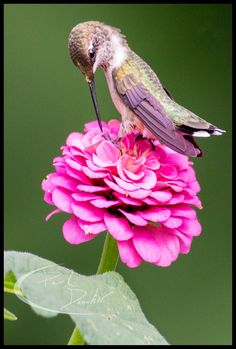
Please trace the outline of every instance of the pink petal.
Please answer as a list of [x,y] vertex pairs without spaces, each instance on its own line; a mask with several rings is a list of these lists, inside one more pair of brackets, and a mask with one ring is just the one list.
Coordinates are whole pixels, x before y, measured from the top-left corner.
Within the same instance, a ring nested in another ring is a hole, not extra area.
[[139,180],[144,177],[145,173],[146,172],[142,171],[138,172],[138,174],[136,174],[124,168],[124,170],[123,168],[125,175],[126,173],[126,178],[129,178],[127,179],[135,181]]
[[125,169],[125,157],[128,155],[124,155],[118,160],[117,165],[117,170],[118,174],[121,179],[126,180],[129,182],[131,182],[131,180],[126,176],[124,171]]
[[45,220],[48,221],[53,215],[58,213],[62,211],[58,209],[55,210],[51,212],[51,213],[46,216]]
[[105,168],[101,168],[95,165],[92,160],[87,159],[86,162],[87,167],[92,171],[94,172],[98,172],[109,173],[109,171]]
[[126,134],[122,139],[121,141],[122,149],[124,148],[127,152],[130,148],[132,150],[134,147],[134,140],[135,142],[133,135],[131,134]]
[[175,152],[176,153],[170,154],[168,155],[165,161],[167,162],[165,163],[171,164],[175,166],[180,170],[187,169],[189,165],[188,162],[188,157],[182,155]]
[[142,259],[136,251],[133,245],[132,240],[127,240],[129,241],[118,241],[118,245],[119,253],[121,259],[123,263],[125,263],[128,267],[133,268],[137,267],[141,264],[142,260]]
[[89,143],[86,139],[85,143],[87,143],[87,146],[86,144],[85,146],[85,152],[87,155],[87,157],[92,156],[93,158],[93,154],[94,154],[99,143],[103,141],[103,137],[102,137],[101,133],[97,135],[94,136],[92,140],[90,138],[91,144],[88,144]]
[[82,170],[87,177],[88,175],[88,177],[93,179],[96,178],[103,178],[107,176],[107,173],[103,172],[100,172],[96,171],[96,172],[91,170],[87,167],[83,166],[82,169]]
[[201,189],[199,183],[196,181],[189,183],[189,185],[194,194],[198,193],[200,190]]
[[[97,130],[100,134],[100,131],[101,133],[99,125],[97,120],[95,121],[91,121],[87,123],[85,123],[84,128],[84,130],[86,133],[92,130],[97,129]],[[107,129],[108,128],[107,123],[106,123],[103,121],[101,121],[103,129]]]
[[156,265],[164,267],[169,266],[172,262],[176,260],[179,254],[180,250],[180,245],[179,240],[176,236],[172,234],[167,231],[160,229],[156,229],[155,239],[156,243],[158,246],[160,250],[160,257],[157,262],[156,260]]
[[148,197],[143,199],[142,198],[143,203],[144,203],[150,206],[151,205],[157,205],[157,201],[155,199]]
[[140,172],[143,167],[142,165],[146,164],[145,163],[145,158],[143,157],[136,158],[136,157],[125,154],[125,155],[122,156],[122,159],[123,167],[129,171],[130,172],[136,174],[140,173]]
[[52,184],[56,186],[59,186],[72,191],[76,189],[76,184],[77,186],[78,182],[67,176],[57,175],[55,176],[53,176],[51,180]]
[[90,222],[97,222],[103,220],[104,212],[104,210],[95,207],[88,203],[76,203],[75,205],[73,202],[71,206],[74,214],[81,219]]
[[92,159],[94,163],[94,164],[103,169],[107,167],[112,167],[116,166],[116,164],[111,162],[106,163],[101,160],[96,154],[92,154]]
[[185,205],[180,205],[171,208],[171,213],[173,216],[184,217],[191,219],[192,219],[196,218],[196,214],[195,210]]
[[166,181],[166,185],[172,189],[176,192],[178,193],[182,191],[183,190],[183,186],[181,185],[179,186],[176,182],[172,182],[168,181],[167,183]]
[[120,122],[117,120],[115,119],[113,119],[108,122],[108,126],[111,131],[114,135],[118,136],[118,135],[120,128]]
[[135,225],[139,226],[143,226],[147,225],[148,222],[140,216],[138,212],[134,213],[128,213],[121,209],[118,209],[119,211],[123,213],[128,220]]
[[[135,144],[137,147],[139,156],[143,156],[143,157],[147,154],[152,150],[152,146],[150,141],[147,139],[142,139],[138,138],[140,139],[135,139]],[[147,137],[148,139],[148,135],[147,133]]]
[[100,196],[90,193],[82,192],[76,192],[78,193],[74,193],[71,195],[74,200],[79,201],[83,201],[81,202],[94,200],[97,199],[101,198],[100,197]]
[[76,179],[77,180],[85,184],[87,184],[91,185],[91,182],[89,178],[81,171],[76,170],[67,166],[66,169],[66,175]]
[[143,177],[145,173],[143,173],[145,172],[140,170],[144,162],[144,159],[141,159],[141,158],[137,160],[130,156],[126,154],[121,157],[117,163],[117,171],[121,179],[131,182],[134,180],[138,180],[142,178]]
[[187,169],[188,179],[189,182],[192,182],[196,180],[196,177],[195,172],[193,168],[194,167],[189,166]]
[[90,193],[103,191],[107,191],[111,189],[108,187],[97,186],[91,185],[78,185],[77,188],[78,190]]
[[137,185],[135,185],[131,183],[125,181],[118,177],[114,175],[113,176],[113,177],[119,186],[123,189],[130,191],[136,190],[138,188]]
[[110,187],[109,190],[110,188],[117,192],[122,193],[120,194],[125,194],[125,191],[118,186],[118,185],[111,181],[106,178],[104,178],[104,182]]
[[122,202],[128,205],[138,206],[142,205],[142,202],[140,201],[129,197],[127,193],[127,195],[120,194],[122,193],[115,192],[114,194],[113,192],[113,195],[120,199]]
[[41,186],[44,191],[50,193],[55,189],[55,185],[52,184],[52,181],[53,177],[57,175],[56,173],[52,173],[50,174],[41,182]]
[[196,220],[198,219],[193,219],[191,220],[186,218],[182,218],[182,225],[179,227],[178,228],[179,231],[184,233],[188,235],[195,236],[197,236],[201,234],[201,228],[202,230],[200,223]]
[[138,189],[138,190],[131,191],[127,194],[132,198],[139,199],[143,199],[149,196],[151,192],[151,190]]
[[134,233],[128,222],[125,218],[121,217],[117,217],[106,212],[104,215],[104,219],[107,229],[112,236],[117,240],[127,240],[133,237]]
[[103,140],[105,141],[102,142],[97,146],[96,153],[100,160],[105,163],[110,164],[115,164],[118,160],[120,156],[120,152],[118,148],[111,142]]
[[187,235],[183,233],[182,233],[176,229],[172,232],[179,238],[180,246],[180,251],[182,254],[186,254],[189,253],[191,247],[192,239],[193,241],[193,236]]
[[55,169],[57,173],[57,174],[66,175],[66,170],[64,165],[62,166],[54,165]]
[[155,239],[151,233],[148,229],[136,228],[135,230],[135,234],[132,240],[135,248],[138,253],[142,258],[144,260],[147,262],[153,263],[159,260],[160,256],[160,250],[158,244],[157,244]]
[[183,202],[185,197],[184,195],[180,194],[174,194],[172,198],[171,198],[169,202],[168,200],[168,205],[175,205]]
[[71,244],[79,244],[90,240],[94,238],[97,235],[89,234],[85,234],[83,230],[80,227],[77,222],[77,218],[76,217],[72,217],[66,221],[63,226],[63,233],[65,240]]
[[72,158],[77,158],[79,163],[84,164],[88,156],[89,155],[85,154],[83,150],[76,148],[78,147],[72,146],[70,148],[70,154],[67,155],[72,156]]
[[149,195],[152,197],[161,202],[166,202],[172,198],[172,195],[170,191],[166,190],[161,190],[153,192]]
[[168,184],[164,181],[160,180],[160,178],[158,178],[157,185],[156,183],[155,190],[160,190],[164,189],[168,187]]
[[202,209],[202,205],[200,200],[197,196],[193,196],[186,194],[185,193],[183,202],[188,204],[196,206],[197,208]]
[[135,182],[138,186],[139,187],[143,189],[150,189],[154,188],[157,182],[157,178],[155,173],[153,171],[145,169],[145,176],[140,180],[136,182]]
[[44,201],[49,204],[51,205],[55,205],[54,204],[52,200],[52,194],[48,192],[45,192],[44,195]]
[[65,157],[55,157],[53,160],[53,165],[61,165],[65,163],[65,159],[71,156],[70,147],[68,146],[61,146],[61,148],[60,148],[62,152],[62,155]]
[[175,166],[169,164],[165,164],[164,166],[163,164],[159,170],[159,173],[164,177],[169,179],[173,179],[176,178],[178,173]]
[[81,141],[82,137],[83,139],[83,134],[76,132],[71,133],[67,138],[66,141],[67,146],[73,146],[79,149],[84,149],[84,147]]
[[153,151],[149,153],[146,158],[145,166],[153,170],[158,170],[160,168],[159,155],[154,151]]
[[72,198],[71,197],[68,193],[61,189],[56,188],[53,192],[52,195],[52,200],[55,206],[61,210],[68,213],[72,213],[73,212],[71,206],[73,202]]
[[[146,220],[154,222],[161,222],[165,221],[169,218],[171,213],[170,209],[158,207],[153,207],[139,212],[142,217]],[[182,221],[181,222],[182,224]]]
[[178,228],[182,223],[182,219],[180,218],[175,217],[171,217],[169,218],[164,222],[163,223],[166,227],[174,229],[174,228]]
[[82,229],[86,235],[91,233],[96,235],[100,233],[105,231],[106,230],[106,226],[104,222],[94,222],[96,223],[87,222],[80,220],[78,220],[78,223],[79,225]]
[[94,152],[96,149],[96,147],[99,143],[100,142],[104,140],[101,133],[99,129],[95,129],[91,130],[84,135],[83,134],[82,142],[85,148],[85,151],[88,152]]
[[67,158],[69,159],[65,159],[66,164],[70,166],[72,169],[80,171],[82,170],[82,165],[78,163],[79,162],[72,160],[74,159]]
[[178,179],[173,180],[169,180],[165,183],[168,183],[168,185],[173,186],[171,185],[181,187],[183,188],[187,186],[187,185],[186,181],[185,181],[180,178]]
[[115,205],[120,204],[120,201],[116,200],[108,200],[104,198],[101,198],[93,200],[90,201],[92,205],[96,206],[94,207],[103,208],[107,208]]

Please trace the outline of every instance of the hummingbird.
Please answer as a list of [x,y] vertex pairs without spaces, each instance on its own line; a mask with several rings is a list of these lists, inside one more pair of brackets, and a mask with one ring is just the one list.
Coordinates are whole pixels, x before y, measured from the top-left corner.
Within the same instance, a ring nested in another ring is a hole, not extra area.
[[97,21],[88,21],[77,24],[71,31],[69,35],[68,45],[70,56],[74,64],[82,72],[89,86],[92,99],[99,125],[102,132],[102,124],[96,94],[94,76],[98,67],[102,68],[105,74],[110,94],[113,102],[116,108],[121,115],[122,121],[118,139],[127,133],[135,131],[140,131],[142,136],[151,139],[157,139],[178,153],[193,157],[198,157],[202,156],[202,151],[195,141],[194,137],[207,137],[211,135],[222,135],[225,131],[218,128],[177,103],[167,89],[163,86],[155,73],[148,64],[133,51],[129,47],[125,37],[118,28],[113,27]]

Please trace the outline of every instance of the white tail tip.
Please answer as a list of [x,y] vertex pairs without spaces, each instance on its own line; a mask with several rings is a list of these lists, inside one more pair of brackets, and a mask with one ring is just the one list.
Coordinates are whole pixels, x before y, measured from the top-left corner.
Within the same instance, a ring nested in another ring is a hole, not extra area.
[[213,133],[213,135],[221,135],[226,132],[225,130],[217,129],[215,129]]

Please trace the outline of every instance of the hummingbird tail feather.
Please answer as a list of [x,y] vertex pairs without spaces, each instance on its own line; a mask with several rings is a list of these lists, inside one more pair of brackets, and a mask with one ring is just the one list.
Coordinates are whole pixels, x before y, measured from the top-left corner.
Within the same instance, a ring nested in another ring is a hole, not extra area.
[[213,135],[221,135],[227,131],[225,130],[223,130],[216,128],[213,133]]
[[177,126],[177,129],[182,133],[186,135],[190,135],[196,137],[208,137],[212,135],[221,135],[227,131],[220,129],[213,125],[209,125],[211,126],[207,128],[202,128],[192,127],[185,125],[180,125],[182,126]]
[[175,151],[186,156],[197,157],[201,157],[202,155],[202,151],[195,141],[193,137],[188,135],[180,135],[182,134],[176,132],[176,139],[171,141],[171,142],[166,138],[161,138],[159,134],[155,136],[170,148]]
[[[191,135],[184,135],[180,132],[173,126],[168,127],[163,125],[163,124],[157,116],[159,111],[155,110],[155,119],[148,112],[146,108],[146,103],[143,103],[143,105],[140,104],[135,110],[135,113],[139,116],[143,123],[150,132],[158,139],[172,149],[177,152],[184,155],[193,157],[197,157],[202,156],[202,152],[196,143]],[[142,107],[145,105],[145,108]]]

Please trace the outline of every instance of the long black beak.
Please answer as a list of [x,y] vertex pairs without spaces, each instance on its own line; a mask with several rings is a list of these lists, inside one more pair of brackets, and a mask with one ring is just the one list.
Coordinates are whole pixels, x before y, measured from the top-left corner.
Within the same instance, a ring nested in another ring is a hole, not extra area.
[[98,123],[102,133],[103,133],[103,131],[101,119],[99,110],[98,105],[96,94],[96,92],[94,80],[93,80],[89,82],[89,86],[92,99],[95,110],[96,115]]

